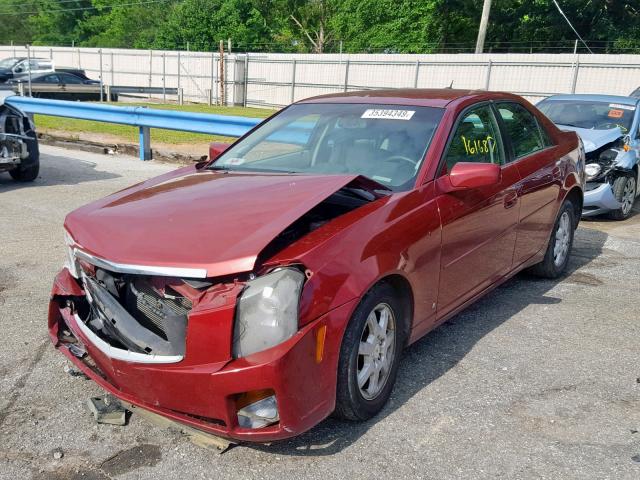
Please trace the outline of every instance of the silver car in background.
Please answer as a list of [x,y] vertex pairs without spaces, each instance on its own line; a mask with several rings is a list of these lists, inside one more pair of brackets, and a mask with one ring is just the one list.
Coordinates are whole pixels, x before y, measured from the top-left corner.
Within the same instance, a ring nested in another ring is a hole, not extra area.
[[631,215],[634,202],[639,192],[640,130],[639,97],[585,94],[551,96],[537,104],[538,108],[561,129],[575,131],[582,139],[586,155],[586,168],[587,181],[582,216],[587,217],[605,214],[616,220],[624,220]]

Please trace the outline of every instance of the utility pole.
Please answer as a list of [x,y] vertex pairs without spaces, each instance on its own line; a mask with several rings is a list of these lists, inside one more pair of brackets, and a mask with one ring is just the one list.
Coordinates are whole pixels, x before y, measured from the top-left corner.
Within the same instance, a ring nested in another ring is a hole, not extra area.
[[489,18],[491,6],[491,0],[484,0],[482,13],[476,45],[475,54],[483,53],[486,34]]

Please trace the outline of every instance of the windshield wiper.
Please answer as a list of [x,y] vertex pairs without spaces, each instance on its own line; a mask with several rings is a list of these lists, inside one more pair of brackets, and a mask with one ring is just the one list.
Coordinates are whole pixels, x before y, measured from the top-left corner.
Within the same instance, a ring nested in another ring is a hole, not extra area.
[[231,170],[228,166],[220,165],[215,165],[215,164],[208,167],[206,168],[209,170],[214,170],[227,171]]

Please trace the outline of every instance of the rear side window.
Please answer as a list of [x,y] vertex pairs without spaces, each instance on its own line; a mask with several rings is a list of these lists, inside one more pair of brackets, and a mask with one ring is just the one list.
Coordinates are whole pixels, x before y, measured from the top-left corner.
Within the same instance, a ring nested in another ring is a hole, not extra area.
[[500,165],[504,164],[505,155],[499,129],[492,110],[487,104],[467,110],[462,116],[454,132],[445,157],[447,171],[451,171],[452,167],[459,162],[494,163]]
[[509,136],[513,147],[515,159],[521,158],[528,155],[541,150],[550,145],[550,141],[548,136],[544,130],[542,130],[534,115],[521,105],[514,103],[498,103],[496,106],[499,113],[508,136]]

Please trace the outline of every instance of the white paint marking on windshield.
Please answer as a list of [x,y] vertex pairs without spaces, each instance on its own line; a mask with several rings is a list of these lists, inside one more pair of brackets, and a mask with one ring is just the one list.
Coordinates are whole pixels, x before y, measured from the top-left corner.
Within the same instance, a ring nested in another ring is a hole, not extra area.
[[362,114],[361,118],[372,119],[381,119],[404,120],[410,120],[415,113],[415,111],[407,110],[383,109],[368,109]]

